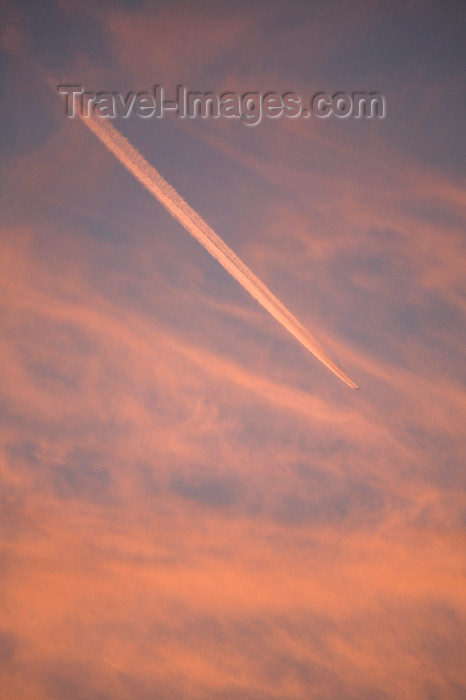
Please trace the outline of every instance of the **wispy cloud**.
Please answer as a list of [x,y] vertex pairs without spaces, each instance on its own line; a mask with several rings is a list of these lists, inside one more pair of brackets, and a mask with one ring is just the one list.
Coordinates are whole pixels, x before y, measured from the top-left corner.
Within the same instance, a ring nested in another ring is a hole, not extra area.
[[[195,87],[215,90],[220,72],[228,88],[298,89],[323,78],[345,90],[365,66],[389,98],[387,118],[377,126],[270,120],[254,130],[214,121],[121,122],[122,131],[212,225],[268,287],[311,328],[317,328],[324,347],[357,375],[365,391],[349,392],[319,363],[313,362],[241,288],[122,167],[89,131],[64,118],[60,100],[9,56],[4,96],[6,163],[0,221],[0,413],[1,548],[0,693],[6,697],[66,700],[241,699],[274,700],[441,698],[456,700],[464,694],[465,544],[464,210],[452,104],[457,49],[451,9],[420,3],[356,4],[338,14],[339,3],[299,4],[301,14],[286,14],[279,4],[257,2],[260,15],[216,3],[218,40],[202,51],[212,25],[196,9],[189,60],[167,46],[181,5],[134,4],[112,9],[104,2],[89,16],[75,3],[40,6],[23,24],[36,58],[69,81],[83,81],[91,87],[145,88],[167,59],[166,75],[204,75]],[[401,110],[412,87],[422,103],[422,112]],[[232,49],[217,73],[222,36]],[[55,32],[44,30],[44,13]]]

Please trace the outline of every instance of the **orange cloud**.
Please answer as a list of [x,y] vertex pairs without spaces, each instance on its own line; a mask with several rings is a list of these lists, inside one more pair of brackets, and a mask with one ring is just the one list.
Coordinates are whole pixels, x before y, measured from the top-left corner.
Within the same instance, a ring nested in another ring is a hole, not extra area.
[[[76,123],[65,120],[59,101],[42,97],[34,81],[15,84],[15,68],[9,72],[9,108],[34,83],[35,119],[22,117],[12,131],[0,230],[0,470],[3,520],[1,527],[0,695],[22,699],[457,699],[466,687],[464,660],[464,204],[459,176],[403,147],[403,126],[359,129],[293,122],[265,123],[255,130],[220,123],[117,124],[303,322],[317,329],[321,340],[362,385],[362,392],[350,393],[287,337]],[[181,18],[167,4],[150,10],[104,9],[93,12],[104,41],[97,61],[84,40],[80,51],[70,51],[63,70],[122,80],[126,71],[144,82],[156,74],[166,80],[190,78],[205,71],[205,85],[226,80],[240,89],[245,76],[279,86],[297,74],[293,67],[302,53],[322,72],[340,48],[358,57],[358,42],[377,29],[394,11],[364,4],[343,12],[331,34],[331,7],[317,5],[313,16],[277,26],[255,11],[217,9],[210,16],[187,4]],[[438,15],[419,3],[400,10],[420,23]],[[61,20],[85,21],[81,10],[60,2]],[[422,87],[425,109],[435,109],[435,93]],[[258,43],[233,60],[237,47]]]

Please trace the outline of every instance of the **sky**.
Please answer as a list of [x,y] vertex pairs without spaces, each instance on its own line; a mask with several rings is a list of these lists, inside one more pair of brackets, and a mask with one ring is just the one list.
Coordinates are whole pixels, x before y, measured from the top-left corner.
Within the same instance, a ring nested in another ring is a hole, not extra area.
[[[7,0],[1,3],[2,161],[0,228],[1,493],[0,696],[22,700],[460,700],[465,697],[466,544],[465,247],[464,37],[466,14],[463,2],[370,0],[138,1]],[[385,97],[385,118],[265,118],[254,127],[236,119],[118,117],[110,121],[314,336],[361,391],[353,391],[309,353],[239,285],[117,160],[79,118],[67,118],[62,97],[42,78],[46,73],[54,84],[78,84],[93,92],[151,92],[157,84],[173,95],[178,84],[199,92],[328,93],[378,92]]]

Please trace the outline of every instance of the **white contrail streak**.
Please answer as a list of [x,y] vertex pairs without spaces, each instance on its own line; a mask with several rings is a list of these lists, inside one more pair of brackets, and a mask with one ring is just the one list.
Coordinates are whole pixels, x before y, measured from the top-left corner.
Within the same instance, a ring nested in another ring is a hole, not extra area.
[[109,123],[90,117],[81,117],[83,122],[129,171],[185,228],[242,286],[261,305],[306,348],[337,376],[351,388],[358,389],[357,385],[336,365],[310,333],[252,272],[214,231],[184,200],[128,141],[124,136]]

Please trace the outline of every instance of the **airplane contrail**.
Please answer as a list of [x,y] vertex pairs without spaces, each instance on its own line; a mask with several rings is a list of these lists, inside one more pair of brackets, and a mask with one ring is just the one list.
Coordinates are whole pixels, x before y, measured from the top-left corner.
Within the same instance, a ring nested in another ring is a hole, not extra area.
[[335,363],[324,350],[313,336],[254,274],[216,233],[187,203],[176,191],[125,137],[108,122],[99,121],[95,118],[80,116],[82,121],[113,154],[120,162],[167,210],[239,283],[264,308],[308,350],[339,378],[354,390],[359,388]]

